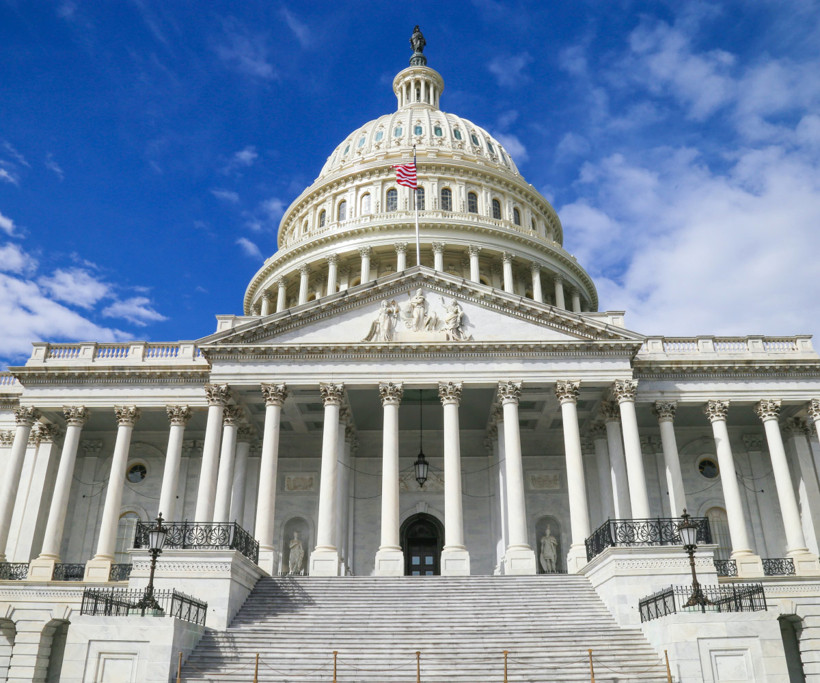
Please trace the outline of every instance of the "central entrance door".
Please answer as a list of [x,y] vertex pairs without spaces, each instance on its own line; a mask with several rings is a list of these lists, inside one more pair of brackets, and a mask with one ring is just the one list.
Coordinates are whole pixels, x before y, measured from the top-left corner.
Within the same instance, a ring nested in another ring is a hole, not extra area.
[[419,513],[407,519],[401,527],[401,538],[405,561],[405,575],[416,576],[439,575],[441,550],[443,545],[443,529],[439,521],[429,514]]

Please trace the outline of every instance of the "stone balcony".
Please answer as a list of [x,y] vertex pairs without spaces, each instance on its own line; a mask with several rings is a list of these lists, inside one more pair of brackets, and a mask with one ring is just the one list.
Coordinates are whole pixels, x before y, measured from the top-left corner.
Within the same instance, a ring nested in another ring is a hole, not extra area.
[[207,368],[208,364],[195,343],[190,341],[164,343],[130,342],[110,344],[94,343],[54,344],[37,342],[33,344],[32,355],[26,363],[26,368],[56,365],[63,366],[86,365],[105,366],[138,365],[200,365]]
[[820,357],[813,348],[810,335],[798,335],[796,336],[756,336],[734,337],[701,336],[693,337],[648,337],[637,355],[635,360],[658,361],[673,361],[677,360],[710,362],[732,360],[762,360],[774,357],[778,359],[813,360],[820,360]]

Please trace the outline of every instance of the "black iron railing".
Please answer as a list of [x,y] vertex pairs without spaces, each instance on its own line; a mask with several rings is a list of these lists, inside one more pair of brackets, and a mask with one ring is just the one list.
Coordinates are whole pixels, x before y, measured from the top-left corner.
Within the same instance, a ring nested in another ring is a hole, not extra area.
[[158,611],[135,606],[145,595],[145,591],[115,588],[109,589],[98,589],[86,588],[83,592],[81,608],[81,614],[97,616],[171,616],[204,626],[207,612],[207,603],[198,600],[175,590],[153,590],[153,597],[160,606]]
[[57,563],[54,568],[52,579],[56,581],[83,581],[85,570],[85,564]]
[[109,576],[109,581],[115,582],[116,581],[127,581],[130,576],[132,568],[132,564],[128,563],[118,563],[116,564],[112,564]]
[[717,576],[722,577],[738,577],[738,572],[736,560],[727,559],[723,560],[718,559],[714,559],[714,563],[716,570]]
[[13,581],[26,579],[28,572],[28,563],[20,563],[2,562],[0,565],[0,580]]
[[[649,519],[633,519],[609,520],[599,527],[586,541],[587,560],[589,561],[609,547],[622,546],[641,546],[682,545],[678,528],[681,518],[651,518]],[[698,544],[712,544],[712,538],[708,518],[694,518],[690,520],[698,525]]]
[[762,562],[765,576],[793,576],[796,574],[793,558],[763,558]]
[[749,584],[731,583],[718,585],[700,586],[701,595],[707,599],[701,604],[685,606],[692,596],[693,590],[692,586],[671,586],[647,597],[638,602],[642,622],[649,621],[678,612],[741,612],[764,611],[768,608],[762,584]]
[[[186,549],[203,548],[236,550],[254,562],[258,563],[259,544],[249,533],[236,523],[221,523],[173,522],[164,524],[168,531],[164,547]],[[134,548],[148,548],[148,532],[156,524],[137,522],[134,544]]]

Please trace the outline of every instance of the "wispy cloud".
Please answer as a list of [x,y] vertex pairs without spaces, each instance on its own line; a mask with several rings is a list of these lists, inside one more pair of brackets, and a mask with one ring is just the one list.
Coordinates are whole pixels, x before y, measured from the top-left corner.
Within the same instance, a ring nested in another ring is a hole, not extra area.
[[220,200],[228,203],[237,204],[240,202],[240,198],[237,192],[220,188],[212,188],[210,191],[213,196]]
[[500,55],[493,58],[488,65],[488,69],[496,79],[499,85],[503,87],[514,88],[522,85],[528,82],[530,78],[523,70],[533,61],[531,56],[526,52],[515,55]]
[[142,327],[151,322],[156,322],[166,320],[166,316],[162,315],[153,308],[151,300],[146,297],[133,297],[121,301],[117,301],[111,304],[102,310],[102,316],[107,317],[124,319],[138,326]]
[[228,174],[243,168],[247,168],[253,166],[259,156],[255,146],[251,145],[247,146],[233,154],[223,169],[223,173]]
[[240,246],[245,254],[250,257],[257,258],[262,258],[262,252],[256,244],[244,237],[241,237],[236,240],[236,244]]
[[516,135],[509,133],[496,133],[495,136],[517,163],[525,163],[529,158],[527,150],[525,146]]
[[15,225],[14,221],[10,218],[0,213],[0,229],[8,235],[12,237],[15,233]]
[[60,181],[64,180],[64,171],[59,165],[54,158],[52,153],[48,153],[44,162],[45,167],[57,175]]
[[13,184],[16,186],[20,184],[17,176],[5,168],[0,165],[0,180],[6,182]]
[[0,246],[0,272],[20,274],[28,274],[36,270],[38,261],[22,250],[19,245],[12,243],[8,243]]
[[30,165],[26,159],[12,144],[4,140],[3,147],[10,156],[19,164],[23,166],[30,167]]
[[234,19],[228,19],[224,25],[224,40],[216,48],[216,53],[228,67],[246,76],[266,80],[270,80],[278,77],[277,71],[269,59],[270,49],[267,36],[263,34],[253,32],[240,22]]
[[286,7],[282,7],[280,13],[288,26],[302,47],[306,48],[311,46],[313,42],[313,35],[311,30],[305,23],[300,20],[290,11]]
[[85,309],[90,309],[101,300],[111,295],[111,286],[82,268],[71,268],[67,269],[57,269],[52,275],[40,277],[37,282],[55,299],[62,302],[73,304]]

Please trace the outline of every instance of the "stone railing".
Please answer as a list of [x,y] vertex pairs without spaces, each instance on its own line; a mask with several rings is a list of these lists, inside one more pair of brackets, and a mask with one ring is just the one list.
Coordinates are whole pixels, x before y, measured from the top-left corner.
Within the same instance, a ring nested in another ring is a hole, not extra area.
[[59,344],[43,343],[34,343],[32,354],[26,365],[33,366],[48,364],[96,364],[115,365],[143,363],[148,364],[207,364],[198,347],[192,342],[153,343],[149,342],[127,342],[114,344],[92,343]]
[[717,357],[728,358],[750,358],[775,355],[780,357],[789,356],[808,358],[818,358],[808,335],[785,337],[750,336],[746,337],[725,337],[703,336],[686,338],[678,337],[648,337],[639,353],[638,358],[650,358],[654,360],[663,357],[671,359],[694,359],[713,360]]
[[22,388],[22,386],[12,374],[8,372],[0,372],[0,389],[4,389],[7,390],[8,388],[15,387]]

